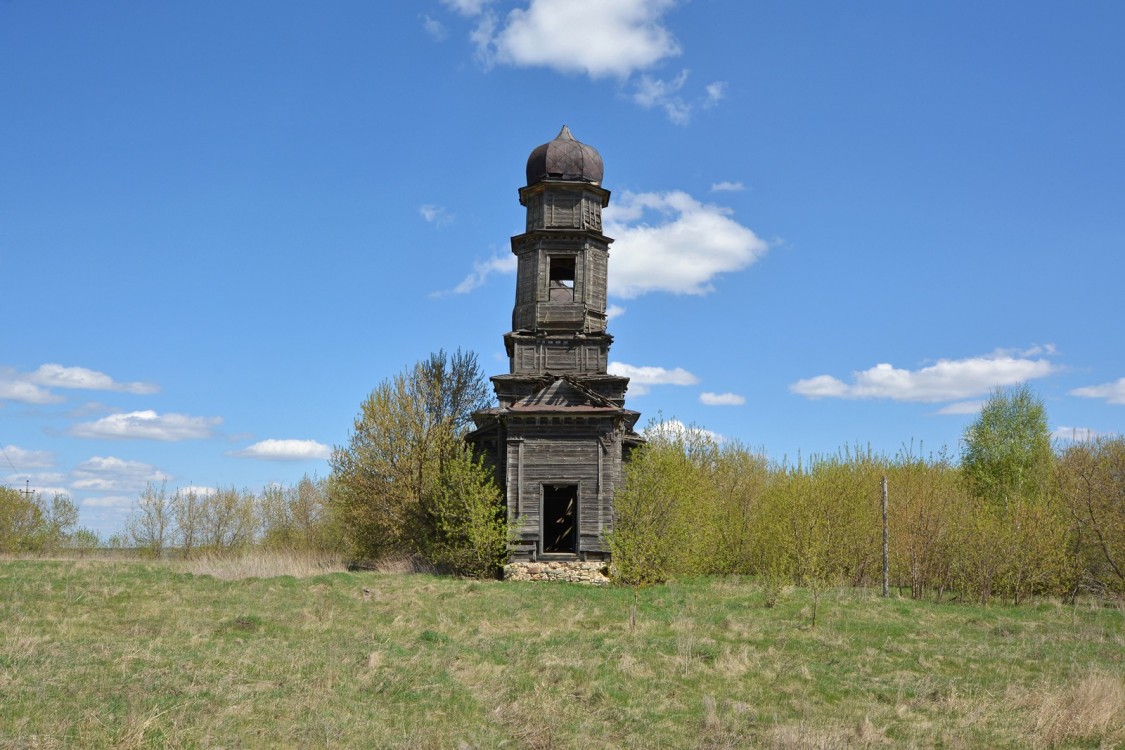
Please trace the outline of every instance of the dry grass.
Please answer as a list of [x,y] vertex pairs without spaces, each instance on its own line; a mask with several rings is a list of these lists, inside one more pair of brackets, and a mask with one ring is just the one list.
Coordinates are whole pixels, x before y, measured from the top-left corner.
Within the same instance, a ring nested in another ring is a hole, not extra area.
[[1056,747],[1071,741],[1100,741],[1109,747],[1125,742],[1125,683],[1121,678],[1098,671],[1092,671],[1076,682],[1059,689],[1032,697],[1029,701],[1034,707],[1034,735],[1041,744],[1048,747]]
[[242,555],[227,555],[205,554],[193,559],[175,563],[176,568],[197,575],[208,575],[221,580],[263,579],[290,576],[297,578],[305,578],[332,573],[346,572],[347,567],[342,557],[323,553],[311,553],[291,551],[264,551],[256,550]]
[[762,587],[745,580],[697,581],[638,590],[468,581],[436,576],[344,571],[302,579],[292,560],[263,562],[220,560],[222,578],[191,563],[15,562],[0,564],[0,748],[134,748],[267,747],[717,749],[733,748],[1026,747],[1110,747],[1120,742],[1125,616],[1113,607],[974,607],[835,594],[825,598],[818,628],[807,627],[807,593],[793,589],[768,609]]

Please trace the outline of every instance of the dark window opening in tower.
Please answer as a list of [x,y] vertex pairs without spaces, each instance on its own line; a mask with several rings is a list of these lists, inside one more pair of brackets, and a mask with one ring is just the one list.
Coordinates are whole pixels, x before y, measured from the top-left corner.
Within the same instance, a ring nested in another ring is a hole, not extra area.
[[543,524],[543,553],[548,554],[575,553],[577,537],[576,516],[578,493],[578,487],[574,485],[544,485],[542,514]]
[[550,292],[549,297],[551,301],[561,301],[570,302],[574,300],[574,292],[576,268],[576,258],[572,256],[563,257],[549,257],[549,278]]

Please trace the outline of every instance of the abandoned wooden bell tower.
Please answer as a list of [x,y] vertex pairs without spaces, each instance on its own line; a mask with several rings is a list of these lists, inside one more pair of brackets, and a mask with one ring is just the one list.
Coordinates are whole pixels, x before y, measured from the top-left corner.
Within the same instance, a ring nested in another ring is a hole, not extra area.
[[519,190],[520,204],[526,207],[526,231],[510,239],[518,266],[512,330],[503,337],[510,364],[509,373],[492,377],[499,406],[474,414],[477,428],[468,438],[493,460],[506,501],[509,520],[519,528],[508,576],[529,577],[549,567],[552,577],[581,579],[591,563],[609,560],[609,551],[604,535],[612,523],[614,491],[622,484],[622,462],[642,440],[633,429],[640,413],[623,408],[628,378],[607,374],[608,352],[613,339],[606,329],[607,273],[610,239],[602,233],[601,214],[611,195],[602,185],[603,162],[597,150],[576,140],[565,125],[555,139],[533,150],[526,165],[527,185]]

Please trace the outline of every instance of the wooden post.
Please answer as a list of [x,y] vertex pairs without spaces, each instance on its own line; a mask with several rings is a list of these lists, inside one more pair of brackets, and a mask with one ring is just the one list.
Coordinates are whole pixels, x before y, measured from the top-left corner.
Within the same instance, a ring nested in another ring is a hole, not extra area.
[[888,485],[885,473],[882,477],[882,550],[882,597],[888,597],[889,593],[889,558],[888,535]]

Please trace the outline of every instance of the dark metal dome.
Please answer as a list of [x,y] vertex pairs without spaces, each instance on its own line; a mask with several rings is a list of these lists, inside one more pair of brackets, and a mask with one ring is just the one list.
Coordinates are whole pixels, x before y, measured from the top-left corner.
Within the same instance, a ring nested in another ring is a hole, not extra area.
[[576,140],[571,133],[568,127],[564,125],[560,132],[553,141],[539,146],[529,156],[526,169],[527,185],[531,185],[543,179],[559,179],[584,181],[600,184],[603,177],[603,161],[597,150]]

